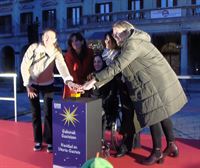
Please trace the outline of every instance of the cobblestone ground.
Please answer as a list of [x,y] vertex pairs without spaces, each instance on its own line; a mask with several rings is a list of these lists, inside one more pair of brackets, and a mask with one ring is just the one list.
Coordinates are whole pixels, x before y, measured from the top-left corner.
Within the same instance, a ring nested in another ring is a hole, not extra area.
[[[182,110],[171,117],[172,120],[174,125],[174,132],[176,137],[178,138],[193,139],[200,140],[200,92],[192,92],[194,93],[189,93],[187,94],[188,98],[188,102]],[[149,128],[145,128],[143,131],[143,133],[149,133]]]
[[[186,106],[179,112],[175,114],[172,118],[174,125],[174,130],[176,137],[180,138],[193,139],[200,139],[200,92],[187,92],[188,100],[189,100]],[[26,93],[24,92],[22,93],[18,93],[17,96],[18,121],[31,121],[31,115],[30,111],[29,104]],[[11,101],[1,101],[0,99],[0,119],[9,119],[13,120],[14,118],[14,103]],[[7,89],[0,88],[0,97],[5,96],[13,96],[12,93],[12,89],[9,88]],[[55,95],[55,99],[60,99],[62,93],[59,93]],[[150,129],[146,128],[141,132],[145,133],[149,133],[149,130]]]
[[190,93],[190,94],[188,97],[188,103],[179,113],[175,114],[172,118],[174,125],[174,129],[176,137],[184,138],[189,139],[200,139],[200,93]]

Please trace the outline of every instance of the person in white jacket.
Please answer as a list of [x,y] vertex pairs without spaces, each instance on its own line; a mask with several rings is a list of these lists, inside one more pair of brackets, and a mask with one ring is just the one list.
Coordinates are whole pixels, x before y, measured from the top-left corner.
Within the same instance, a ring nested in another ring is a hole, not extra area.
[[[32,120],[34,136],[34,140],[35,144],[33,150],[36,151],[40,151],[42,148],[42,141],[46,142],[47,146],[47,152],[51,153],[53,148],[52,145],[52,105],[54,89],[53,85],[54,81],[53,73],[55,65],[63,79],[65,84],[67,84],[70,88],[76,90],[80,86],[72,82],[74,78],[70,74],[64,60],[63,56],[59,47],[58,46],[56,36],[56,32],[50,29],[43,32],[42,39],[42,43],[35,43],[31,44],[25,53],[21,65],[21,72],[23,80],[23,84],[26,88],[31,107],[32,115]],[[42,131],[41,110],[39,98],[40,92],[44,99],[44,131]]]

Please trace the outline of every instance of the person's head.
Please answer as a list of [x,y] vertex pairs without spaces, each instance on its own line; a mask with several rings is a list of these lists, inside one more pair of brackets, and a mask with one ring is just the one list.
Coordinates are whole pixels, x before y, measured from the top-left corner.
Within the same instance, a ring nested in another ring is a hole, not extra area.
[[52,47],[52,46],[56,47],[57,46],[57,42],[56,33],[55,31],[51,29],[48,29],[44,31],[42,37],[42,43],[43,43],[45,47]]
[[94,58],[93,63],[95,71],[97,72],[101,70],[106,66],[105,62],[104,62],[102,57],[100,55],[96,55]]
[[83,37],[81,33],[77,32],[76,33],[72,33],[69,38],[68,41],[68,45],[72,51],[72,52],[76,52],[74,53],[78,54],[83,51],[83,50],[87,48],[86,41],[84,37]]
[[112,35],[113,33],[114,32],[110,31],[106,33],[105,32],[104,40],[104,44],[105,48],[112,49],[118,49],[118,47],[116,41],[113,37]]
[[118,45],[122,43],[125,39],[132,29],[134,29],[134,26],[130,23],[126,21],[119,21],[113,24],[115,25],[112,26],[113,30],[113,36],[116,41]]

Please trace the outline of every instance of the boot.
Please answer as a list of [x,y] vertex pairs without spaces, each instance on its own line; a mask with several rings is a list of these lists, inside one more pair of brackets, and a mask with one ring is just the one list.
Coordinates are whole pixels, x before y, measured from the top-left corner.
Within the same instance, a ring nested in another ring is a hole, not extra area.
[[115,157],[118,157],[116,158],[121,157],[122,157],[130,152],[124,144],[122,144],[119,148],[116,154],[115,153]]
[[169,142],[167,146],[164,150],[163,152],[164,158],[165,156],[178,157],[179,153],[178,147],[176,146],[175,142]]
[[163,154],[160,149],[156,149],[155,151],[154,149],[150,156],[143,160],[142,163],[144,165],[151,165],[156,163],[160,164],[164,162],[164,159]]

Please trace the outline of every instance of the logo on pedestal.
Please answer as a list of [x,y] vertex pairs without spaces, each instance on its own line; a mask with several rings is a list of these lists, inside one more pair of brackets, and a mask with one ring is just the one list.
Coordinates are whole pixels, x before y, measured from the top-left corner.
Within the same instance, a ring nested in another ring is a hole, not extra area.
[[68,127],[71,123],[75,128],[75,124],[78,123],[79,123],[79,122],[76,117],[77,116],[76,112],[78,108],[77,106],[72,112],[69,106],[68,110],[65,106],[62,114],[59,114],[65,118],[61,121],[64,121],[64,125],[68,124]]

